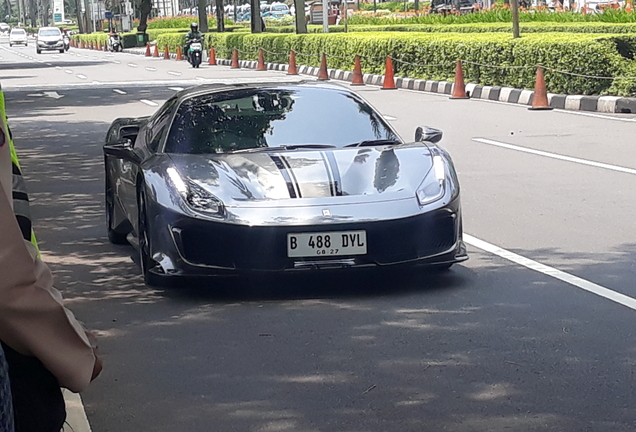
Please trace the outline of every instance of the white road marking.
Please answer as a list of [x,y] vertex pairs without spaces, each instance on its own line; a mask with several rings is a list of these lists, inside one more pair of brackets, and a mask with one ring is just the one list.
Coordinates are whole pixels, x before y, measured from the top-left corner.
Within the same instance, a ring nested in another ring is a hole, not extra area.
[[169,71],[166,73],[177,76],[183,75],[179,72],[171,71]]
[[143,99],[140,100],[140,101],[145,104],[155,107],[159,105],[158,103],[151,101]]
[[157,69],[155,68],[149,67],[145,67],[145,70],[150,71],[157,71]]
[[125,95],[128,93],[124,91],[119,89],[113,89],[113,92],[117,93],[121,95]]
[[487,139],[479,138],[473,138],[472,141],[517,151],[528,153],[551,158],[595,167],[631,174],[636,174],[636,169],[629,168],[577,158],[557,154],[509,144]]
[[128,63],[128,66],[131,67],[138,67],[138,65],[133,63]]
[[614,117],[609,115],[597,114],[587,112],[577,111],[572,111],[559,109],[555,109],[556,112],[565,113],[583,116],[603,119],[620,121],[629,122],[636,122],[636,118]]
[[178,91],[176,92],[181,91],[185,89],[181,87],[169,87],[169,90]]
[[67,425],[63,428],[63,432],[91,432],[91,428],[87,418],[83,404],[80,395],[64,389],[63,392],[67,413],[67,417],[66,421]]
[[71,74],[74,72],[71,70],[67,70],[69,69],[65,70],[66,73]]
[[463,237],[465,242],[477,248],[493,254],[522,266],[562,281],[566,283],[632,309],[636,311],[636,299],[606,288],[602,286],[530,259],[506,250],[464,233]]
[[81,79],[86,79],[87,77],[85,75],[81,74],[77,74],[77,77]]

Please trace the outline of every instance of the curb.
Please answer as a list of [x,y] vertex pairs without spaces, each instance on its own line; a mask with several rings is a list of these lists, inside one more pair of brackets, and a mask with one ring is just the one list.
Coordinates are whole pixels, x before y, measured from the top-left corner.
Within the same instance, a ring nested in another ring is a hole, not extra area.
[[[636,114],[636,98],[615,96],[567,95],[548,93],[548,100],[550,107],[563,110],[608,113]],[[468,98],[479,99],[531,106],[534,94],[534,90],[524,90],[506,87],[490,86],[483,86],[471,83],[465,85]],[[453,82],[424,80],[410,78],[396,77],[395,84],[397,88],[441,94],[451,95],[454,86]],[[327,69],[329,78],[337,80],[352,82],[353,72],[335,69]],[[365,84],[382,86],[384,81],[384,75],[363,74],[363,80]],[[299,74],[317,76],[320,68],[302,65],[297,67]],[[267,70],[287,71],[289,66],[285,64],[273,63],[265,63]],[[257,61],[239,60],[240,68],[256,69]],[[217,58],[217,65],[231,66],[231,60]],[[133,49],[127,49],[126,52],[137,54],[146,54],[144,52]],[[174,58],[172,53],[170,58]],[[208,58],[204,58],[205,63]]]

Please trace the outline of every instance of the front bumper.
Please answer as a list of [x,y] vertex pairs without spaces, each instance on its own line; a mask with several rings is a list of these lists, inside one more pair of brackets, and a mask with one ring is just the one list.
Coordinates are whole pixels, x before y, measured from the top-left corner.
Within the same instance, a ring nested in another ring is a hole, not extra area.
[[[351,222],[326,226],[322,225],[298,226],[248,226],[194,219],[165,208],[158,212],[152,222],[151,257],[160,264],[155,268],[155,272],[168,275],[226,275],[245,272],[281,272],[326,269],[386,266],[411,263],[429,265],[448,264],[462,261],[468,258],[462,239],[462,227],[460,206],[458,198],[446,206],[426,213],[399,219],[364,222]],[[366,255],[291,258],[287,256],[287,234],[299,233],[365,230],[368,245]]]
[[64,45],[63,41],[49,42],[44,42],[38,41],[37,44],[38,49],[45,50],[56,50],[63,49]]

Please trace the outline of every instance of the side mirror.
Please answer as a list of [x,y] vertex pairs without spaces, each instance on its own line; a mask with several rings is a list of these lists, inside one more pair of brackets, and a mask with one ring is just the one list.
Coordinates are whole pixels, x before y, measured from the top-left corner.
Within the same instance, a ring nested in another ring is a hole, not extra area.
[[433,143],[437,143],[442,139],[443,133],[441,130],[433,128],[426,126],[422,127],[420,126],[416,128],[415,135],[415,141],[417,142],[428,141]]
[[133,142],[129,139],[122,139],[112,144],[107,144],[103,147],[105,154],[120,159],[136,161],[139,157],[134,153],[133,148]]

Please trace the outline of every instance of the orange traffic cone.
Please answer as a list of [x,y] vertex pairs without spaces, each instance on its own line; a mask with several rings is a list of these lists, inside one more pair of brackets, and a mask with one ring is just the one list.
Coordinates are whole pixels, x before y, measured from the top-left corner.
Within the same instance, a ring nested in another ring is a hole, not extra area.
[[455,73],[455,80],[452,94],[450,99],[468,99],[466,92],[463,73],[461,60],[457,60],[456,68]]
[[154,47],[153,55],[151,56],[155,57],[159,57],[158,46],[159,45],[155,44]]
[[353,76],[351,85],[353,86],[364,85],[363,75],[361,71],[361,67],[360,56],[356,54],[355,58]]
[[543,68],[539,66],[536,73],[536,80],[534,92],[533,97],[532,106],[528,108],[531,110],[552,110],[553,108],[549,105],[545,81],[543,72]]
[[264,56],[263,49],[261,48],[259,48],[258,59],[256,70],[259,71],[265,71],[268,69],[267,68],[264,62]]
[[150,47],[150,43],[147,43],[146,48],[145,55],[146,57],[150,57],[151,55]]
[[382,89],[397,89],[394,79],[394,73],[391,56],[387,56],[386,60],[385,73],[385,77],[383,83]]
[[181,46],[177,46],[176,59],[178,61],[179,61],[183,60],[182,55]]
[[323,53],[322,55],[320,69],[319,67],[318,78],[316,78],[320,81],[329,80],[328,72],[327,70],[327,66],[326,55]]
[[163,59],[170,59],[170,56],[169,49],[168,45],[165,45]]
[[217,65],[215,49],[216,48],[212,47],[210,48],[209,57],[209,65]]
[[290,54],[289,65],[287,74],[290,75],[298,75],[298,72],[295,59],[295,52],[294,50],[290,50]]
[[232,57],[231,68],[240,68],[240,66],[238,56],[238,51],[236,48],[233,50]]

